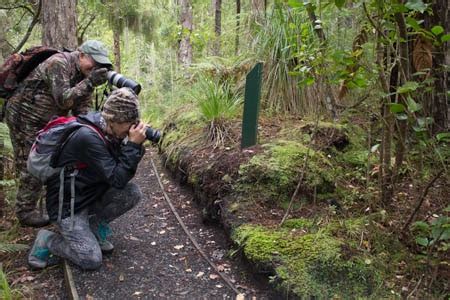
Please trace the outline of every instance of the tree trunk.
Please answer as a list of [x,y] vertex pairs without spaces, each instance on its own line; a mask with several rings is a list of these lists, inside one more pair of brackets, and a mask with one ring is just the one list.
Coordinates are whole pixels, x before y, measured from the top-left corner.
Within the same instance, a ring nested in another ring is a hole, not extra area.
[[5,58],[9,55],[12,50],[12,47],[7,43],[6,36],[7,20],[6,15],[7,14],[2,11],[0,11],[0,65],[2,64]]
[[[0,181],[4,179],[4,157],[5,149],[4,140],[3,136],[1,136],[0,143]],[[4,212],[6,209],[6,205],[4,188],[3,185],[0,185],[0,217],[4,217]]]
[[[431,76],[435,79],[434,84],[435,88],[432,94],[432,105],[431,110],[434,121],[433,128],[433,133],[435,133],[448,130],[448,96],[447,92],[448,86],[448,74],[446,70],[446,66],[448,67],[446,60],[446,56],[449,56],[448,51],[448,43],[442,43],[439,45],[435,46]],[[431,16],[431,27],[438,25],[444,26],[444,33],[448,33],[450,29],[449,26],[448,13],[450,5],[447,0],[438,0],[433,2],[432,6],[433,12]]]
[[[410,68],[411,61],[409,52],[407,31],[404,16],[402,13],[396,13],[395,17],[399,32],[399,38],[398,45],[399,49],[398,68],[396,68],[399,72],[392,72],[390,77],[395,77],[395,86],[391,86],[392,90],[395,91],[401,86],[411,79]],[[405,156],[407,135],[407,120],[395,120],[397,132],[395,165],[394,167],[392,180],[393,190],[398,180],[399,173]],[[400,103],[407,107],[406,98],[406,94],[400,94],[398,98],[399,103]]]
[[192,28],[193,18],[191,0],[181,0],[181,9],[180,20],[182,31],[181,38],[179,42],[179,48],[178,59],[180,63],[184,66],[190,66],[192,62],[193,57],[192,50],[192,45],[190,41],[190,37],[192,32]]
[[261,23],[263,22],[265,18],[266,8],[266,1],[264,0],[251,0],[251,6],[252,16],[255,21],[259,23]]
[[240,20],[241,6],[241,2],[240,0],[236,0],[236,26],[235,45],[235,55],[238,55],[239,51],[239,36]]
[[119,73],[121,72],[121,62],[120,43],[120,31],[118,27],[119,26],[113,26],[113,40],[114,48],[113,46],[114,59],[114,63],[115,71]]
[[77,2],[76,0],[67,0],[63,1],[51,0],[43,0],[42,3],[42,21],[41,21],[43,29],[42,38],[42,45],[58,48],[76,49],[77,45],[77,38],[76,34],[77,22],[76,6]]
[[213,48],[213,54],[217,56],[219,56],[221,51],[221,44],[220,40],[221,34],[221,12],[222,0],[213,0],[213,4],[215,20],[214,26],[215,36],[215,40]]

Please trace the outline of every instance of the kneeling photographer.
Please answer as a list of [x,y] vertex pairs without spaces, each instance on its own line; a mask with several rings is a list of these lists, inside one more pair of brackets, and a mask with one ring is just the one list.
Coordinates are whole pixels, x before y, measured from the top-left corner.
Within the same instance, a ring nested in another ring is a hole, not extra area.
[[157,142],[159,131],[153,131],[139,120],[139,107],[137,95],[129,88],[124,87],[114,90],[108,97],[101,112],[94,112],[78,116],[78,122],[88,125],[75,130],[65,142],[57,158],[57,167],[66,166],[65,171],[50,178],[47,183],[47,209],[52,222],[58,221],[59,234],[46,230],[40,230],[28,257],[29,265],[34,268],[43,268],[52,263],[52,256],[65,258],[84,269],[95,269],[101,266],[103,252],[113,251],[113,246],[106,238],[111,232],[109,223],[135,206],[142,197],[139,187],[130,181],[134,176],[138,165],[144,154],[143,143],[146,139],[146,132],[152,140]]

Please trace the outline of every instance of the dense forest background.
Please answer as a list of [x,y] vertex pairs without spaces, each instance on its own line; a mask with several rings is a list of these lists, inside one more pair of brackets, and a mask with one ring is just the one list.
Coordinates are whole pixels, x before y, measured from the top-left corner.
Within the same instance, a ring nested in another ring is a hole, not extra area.
[[[448,292],[450,232],[448,181],[449,143],[449,55],[448,50],[450,5],[447,0],[313,0],[266,1],[173,0],[77,0],[57,1],[53,0],[13,1],[3,0],[0,6],[0,62],[12,53],[40,44],[73,49],[88,39],[98,39],[108,45],[115,70],[140,83],[143,87],[140,98],[144,119],[154,126],[170,132],[162,144],[163,151],[169,158],[180,152],[180,144],[195,144],[200,142],[192,136],[203,136],[202,145],[224,151],[240,139],[232,133],[241,118],[246,75],[258,61],[264,63],[260,118],[260,144],[275,140],[269,129],[284,123],[283,154],[301,146],[290,143],[297,134],[303,146],[325,153],[323,160],[308,150],[300,153],[299,163],[294,166],[287,163],[278,169],[269,182],[284,189],[283,207],[285,214],[281,224],[293,209],[299,208],[293,202],[303,194],[315,204],[321,193],[325,202],[335,198],[350,214],[369,212],[389,215],[384,228],[412,252],[420,263],[404,278],[418,283],[424,294],[440,297]],[[330,176],[336,187],[337,194],[322,193],[319,184]],[[8,142],[6,137],[2,146],[4,155],[1,172],[9,175]],[[336,162],[341,170],[332,174],[323,168]],[[253,171],[265,173],[266,169],[253,160]],[[350,144],[344,154],[339,153],[339,142]],[[239,170],[245,181],[251,177],[245,167]],[[0,204],[3,209],[10,204],[7,199]],[[336,153],[327,150],[332,143],[335,147]],[[100,98],[104,87],[97,89]],[[179,133],[170,131],[176,126]]]

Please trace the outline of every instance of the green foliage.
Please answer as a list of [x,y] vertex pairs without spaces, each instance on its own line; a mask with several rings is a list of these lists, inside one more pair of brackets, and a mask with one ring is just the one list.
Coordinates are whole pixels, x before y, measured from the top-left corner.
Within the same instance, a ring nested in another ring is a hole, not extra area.
[[9,300],[17,300],[26,298],[24,296],[19,289],[13,289],[9,286],[7,278],[7,274],[0,268],[0,299]]
[[0,269],[0,298],[3,299],[8,300],[12,299],[11,290],[7,281],[6,275],[4,273],[2,269]]
[[[412,224],[411,230],[415,235],[415,239],[416,243],[429,253],[432,251],[442,252],[444,253],[450,249],[450,216],[442,215],[436,218],[435,218],[428,223],[423,221],[419,221]],[[446,208],[446,212],[450,211],[450,206]]]
[[[258,32],[256,40],[260,57],[264,57],[266,61],[265,83],[267,95],[263,96],[262,101],[263,107],[275,112],[291,112],[295,113],[300,111],[299,102],[299,92],[297,88],[298,79],[292,75],[300,76],[299,72],[294,73],[297,63],[295,56],[296,53],[300,52],[299,46],[302,46],[305,51],[315,47],[305,44],[300,45],[298,39],[309,40],[311,33],[311,29],[305,23],[303,17],[305,15],[296,10],[288,10],[284,5],[277,3],[269,15],[266,23]],[[299,79],[309,81],[310,77],[302,77]],[[308,68],[308,64],[304,62],[302,65]],[[313,57],[310,61],[314,61]]]
[[242,102],[242,97],[232,91],[231,85],[227,82],[222,83],[203,77],[195,85],[192,90],[192,99],[198,101],[200,112],[205,120],[209,122],[216,122],[225,119],[234,117],[238,111]]

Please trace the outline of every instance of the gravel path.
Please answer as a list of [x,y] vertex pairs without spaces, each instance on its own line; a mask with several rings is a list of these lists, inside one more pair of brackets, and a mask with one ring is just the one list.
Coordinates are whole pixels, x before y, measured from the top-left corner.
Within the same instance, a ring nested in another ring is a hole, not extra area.
[[[236,295],[212,269],[194,247],[172,213],[164,198],[151,165],[150,156],[157,157],[148,150],[134,180],[139,184],[144,194],[144,199],[132,210],[110,224],[115,234],[111,239],[116,248],[111,255],[104,256],[104,263],[98,271],[84,272],[73,266],[74,277],[80,299],[235,299]],[[250,274],[242,262],[227,257],[229,246],[224,231],[214,226],[208,226],[202,223],[200,211],[193,202],[190,192],[182,188],[164,173],[158,159],[155,159],[165,190],[191,233],[215,265],[231,278],[235,287],[245,294],[247,299],[273,299],[278,298],[269,288]]]

